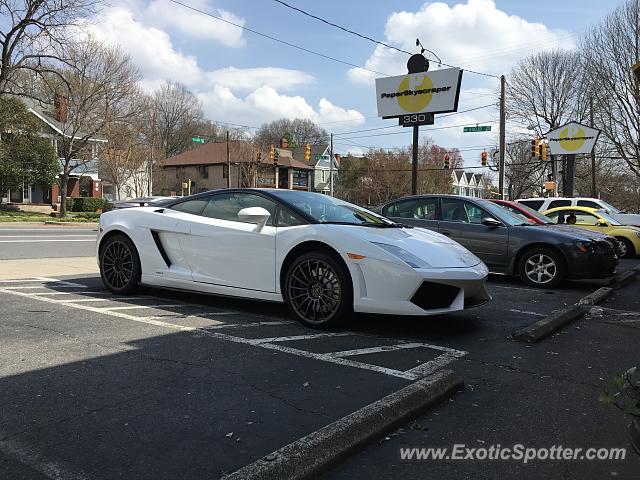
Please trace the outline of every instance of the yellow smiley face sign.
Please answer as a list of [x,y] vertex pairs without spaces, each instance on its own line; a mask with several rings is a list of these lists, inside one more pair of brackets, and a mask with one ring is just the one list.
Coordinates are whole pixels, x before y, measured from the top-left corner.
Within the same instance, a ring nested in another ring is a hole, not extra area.
[[560,133],[559,138],[559,142],[563,149],[569,151],[576,151],[584,145],[586,141],[585,133],[583,129],[579,127],[575,128],[570,128],[568,127],[563,129]]
[[462,78],[462,70],[455,68],[430,71],[376,79],[376,90],[378,115],[382,117],[399,117],[406,114],[423,113],[443,113],[457,110],[459,91]]
[[429,104],[433,97],[433,83],[427,74],[415,74],[417,75],[407,76],[403,79],[398,87],[397,93],[401,93],[405,91],[425,91],[425,93],[418,95],[402,95],[397,97],[398,103],[403,110],[407,112],[422,112]]
[[551,154],[555,155],[572,154],[581,154],[590,153],[593,149],[599,134],[600,130],[575,122],[571,122],[551,131],[546,135]]

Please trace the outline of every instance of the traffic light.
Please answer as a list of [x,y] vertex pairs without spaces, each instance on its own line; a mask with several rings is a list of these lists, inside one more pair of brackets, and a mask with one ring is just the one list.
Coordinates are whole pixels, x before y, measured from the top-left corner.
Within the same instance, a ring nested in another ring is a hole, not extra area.
[[261,160],[262,156],[261,152],[257,152],[256,155],[256,159],[257,163],[261,163]]
[[541,159],[542,161],[546,161],[547,157],[547,145],[546,143],[542,143],[541,146]]
[[274,153],[274,166],[278,167],[279,154],[279,150],[275,150]]
[[271,144],[270,147],[269,154],[269,158],[271,162],[274,162],[275,158],[275,149],[273,144]]
[[488,165],[487,158],[487,152],[485,151],[483,151],[481,155],[481,164],[484,168],[485,167]]
[[450,167],[450,159],[448,154],[445,154],[444,159],[444,163],[443,168],[445,169],[449,169]]
[[307,142],[305,152],[305,160],[308,161],[310,160],[311,151],[310,146]]
[[539,137],[536,137],[531,143],[531,157],[534,158],[538,158],[540,155],[540,141]]

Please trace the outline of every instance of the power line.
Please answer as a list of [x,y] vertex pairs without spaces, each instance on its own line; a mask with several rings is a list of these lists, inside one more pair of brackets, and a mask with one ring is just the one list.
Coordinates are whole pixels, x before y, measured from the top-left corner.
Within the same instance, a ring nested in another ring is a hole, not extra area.
[[[301,9],[288,4],[280,0],[273,0],[276,2],[284,6],[299,12],[310,17],[351,34],[375,43],[400,52],[405,54],[412,55],[412,53],[407,51],[372,38],[349,29],[307,12]],[[495,75],[468,69],[463,69],[468,72],[475,74],[499,79],[500,77]],[[426,57],[429,61],[436,62],[440,65],[443,65],[454,68],[462,68],[445,63],[438,59],[434,59]]]
[[391,75],[373,70],[365,67],[318,52],[300,46],[263,33],[242,25],[236,23],[192,6],[188,5],[177,0],[169,0],[173,3],[183,7],[218,20],[244,30],[271,40],[308,53],[330,60],[374,73],[385,76],[391,76]]
[[[430,131],[446,129],[452,128],[456,128],[468,126],[474,126],[479,123],[495,123],[499,120],[492,120],[490,121],[481,121],[474,123],[470,123],[457,125],[445,126],[426,129],[423,131]],[[367,135],[341,138],[341,140],[355,139],[360,138],[365,138],[382,136],[395,135],[403,133],[410,133],[410,131],[406,132],[396,132]]]

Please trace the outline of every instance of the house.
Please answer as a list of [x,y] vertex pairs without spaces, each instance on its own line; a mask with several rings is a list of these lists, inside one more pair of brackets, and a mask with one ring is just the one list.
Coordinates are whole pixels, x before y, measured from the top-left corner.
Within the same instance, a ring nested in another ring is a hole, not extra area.
[[[154,194],[164,195],[189,194],[227,187],[261,187],[291,189],[309,191],[312,167],[294,158],[291,150],[287,149],[286,140],[283,139],[279,148],[274,149],[278,156],[277,168],[269,158],[269,153],[257,150],[252,144],[243,141],[217,142],[208,143],[177,155],[157,162],[153,180]],[[262,156],[258,162],[258,152]]]
[[[86,196],[91,197],[102,197],[102,182],[98,173],[98,157],[99,147],[107,142],[99,138],[90,138],[88,143],[92,160],[86,161],[72,160],[72,167],[67,187],[67,197],[74,197]],[[60,152],[58,145],[61,138],[70,136],[65,132],[64,124],[67,118],[67,102],[64,97],[58,96],[52,105],[44,105],[35,100],[27,98],[21,98],[29,111],[40,120],[41,126],[38,133],[41,138],[50,139],[56,152]],[[60,202],[59,185],[28,184],[24,183],[20,189],[14,189],[7,192],[0,192],[0,196],[2,203],[51,205]],[[75,138],[84,138],[85,134],[78,132]],[[60,172],[62,172],[64,160],[60,159]]]
[[454,194],[479,198],[487,198],[492,196],[492,185],[491,181],[486,175],[473,172],[467,172],[463,170],[453,169],[451,173],[452,186]]
[[[331,183],[330,149],[329,145],[310,145],[310,159],[304,161],[308,166],[313,168],[312,172],[311,185],[312,191],[330,195]],[[334,189],[337,184],[338,172],[340,161],[340,155],[334,153],[333,176],[333,181]],[[306,145],[290,149],[296,159],[305,159]]]

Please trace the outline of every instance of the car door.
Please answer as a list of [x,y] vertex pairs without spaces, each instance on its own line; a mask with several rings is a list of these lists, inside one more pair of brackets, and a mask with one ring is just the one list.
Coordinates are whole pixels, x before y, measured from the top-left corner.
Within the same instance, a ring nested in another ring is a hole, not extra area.
[[438,231],[443,234],[448,236],[467,248],[481,259],[490,267],[504,269],[509,265],[508,254],[508,227],[503,224],[499,226],[489,226],[482,224],[482,220],[487,217],[496,218],[477,204],[461,199],[455,198],[441,198],[441,218],[439,222]]
[[[207,204],[200,215],[193,215],[189,222],[189,233],[180,237],[181,246],[190,267],[193,281],[238,288],[269,292],[275,292],[275,263],[276,229],[273,225],[276,207],[275,202],[257,194],[242,192],[225,192],[210,196]],[[243,222],[238,217],[238,211],[250,207],[263,207],[272,214],[265,226],[260,230],[256,224]]]
[[[599,225],[599,217],[591,213],[578,210],[570,210],[567,214],[573,213],[576,217],[576,221],[574,225],[576,227],[598,232],[605,233],[608,227],[603,225]],[[565,219],[566,222],[566,216]]]
[[438,197],[415,197],[415,198],[400,200],[384,207],[382,211],[383,215],[397,222],[438,231],[438,216],[437,212],[439,203]]

